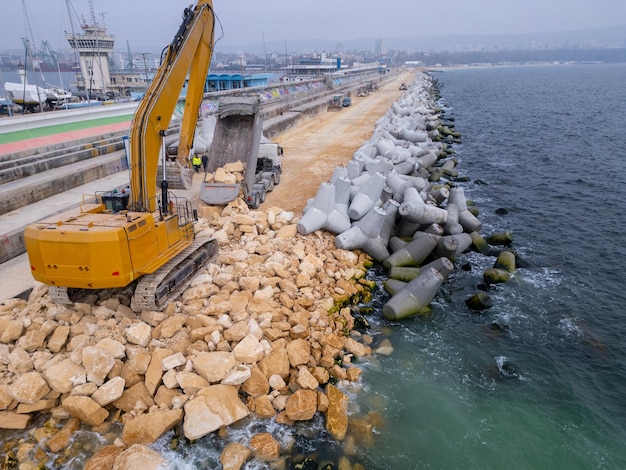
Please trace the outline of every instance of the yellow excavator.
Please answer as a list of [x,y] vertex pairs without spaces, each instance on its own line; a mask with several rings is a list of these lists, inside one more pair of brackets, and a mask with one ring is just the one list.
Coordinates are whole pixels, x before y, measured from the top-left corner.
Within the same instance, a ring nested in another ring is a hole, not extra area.
[[131,303],[132,310],[161,310],[188,286],[192,278],[216,256],[218,248],[217,240],[195,236],[194,226],[197,216],[190,202],[168,191],[167,175],[157,186],[157,169],[161,158],[165,169],[166,156],[164,138],[187,76],[188,84],[181,126],[178,156],[181,171],[189,168],[188,156],[192,146],[214,43],[215,17],[211,0],[199,0],[194,8],[185,8],[182,23],[171,44],[164,49],[161,64],[137,109],[132,122],[129,146],[130,186],[96,195],[96,202],[83,203],[80,207],[32,224],[25,229],[24,238],[33,278],[50,286],[49,293],[59,303],[71,303],[71,296],[76,289],[100,289],[124,287],[137,282]]

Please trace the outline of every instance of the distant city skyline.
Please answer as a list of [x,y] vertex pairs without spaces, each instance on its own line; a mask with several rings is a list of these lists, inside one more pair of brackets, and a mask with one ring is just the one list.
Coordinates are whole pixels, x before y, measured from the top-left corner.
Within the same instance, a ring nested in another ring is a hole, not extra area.
[[[397,43],[393,38],[424,38],[436,36],[468,36],[514,34],[529,36],[541,33],[580,30],[626,25],[626,2],[619,0],[532,0],[505,2],[498,0],[447,0],[444,8],[431,2],[400,0],[388,0],[380,3],[367,0],[292,2],[285,0],[246,0],[232,1],[214,0],[214,7],[217,17],[215,38],[220,40],[215,48],[242,49],[255,45],[258,50],[283,43],[285,47],[300,42],[327,44],[330,50],[339,42],[345,46],[359,40],[369,40],[369,48],[374,52],[376,40],[382,40],[386,50]],[[0,15],[4,20],[0,33],[0,50],[23,49],[22,38],[28,38],[38,46],[44,39],[56,50],[68,49],[65,32],[79,31],[78,18],[91,22],[93,16],[98,23],[105,26],[116,39],[116,49],[125,50],[127,42],[132,51],[158,50],[169,44],[180,24],[183,9],[191,3],[187,0],[92,0],[93,12],[88,0],[1,0]],[[68,4],[72,13],[73,29],[69,19]],[[626,42],[626,27],[622,42]]]

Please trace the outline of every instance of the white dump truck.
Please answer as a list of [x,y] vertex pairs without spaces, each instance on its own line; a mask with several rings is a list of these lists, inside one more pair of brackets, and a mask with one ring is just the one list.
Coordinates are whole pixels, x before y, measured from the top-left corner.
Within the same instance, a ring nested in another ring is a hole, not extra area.
[[[208,155],[209,159],[205,177],[200,192],[200,200],[206,204],[215,205],[226,204],[236,199],[242,190],[244,199],[250,208],[256,209],[265,199],[266,193],[272,191],[275,185],[279,183],[282,170],[281,161],[283,150],[281,146],[266,140],[262,134],[262,119],[258,97],[221,97],[218,103],[218,115],[214,133]],[[215,173],[218,169],[240,161],[244,165],[243,178],[240,182],[229,182],[215,181]],[[206,178],[210,174],[212,178]]]

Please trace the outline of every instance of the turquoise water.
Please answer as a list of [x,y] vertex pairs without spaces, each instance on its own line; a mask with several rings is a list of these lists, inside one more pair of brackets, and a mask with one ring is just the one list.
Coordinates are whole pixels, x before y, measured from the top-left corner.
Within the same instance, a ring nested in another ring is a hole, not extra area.
[[[439,82],[447,117],[455,117],[456,130],[463,133],[463,143],[456,146],[459,172],[472,180],[464,185],[466,196],[479,206],[484,235],[509,229],[514,235],[513,247],[530,266],[518,269],[512,280],[490,291],[494,306],[478,315],[465,307],[465,300],[478,291],[484,269],[492,266],[495,259],[470,252],[455,262],[472,270],[457,269],[444,285],[434,303],[433,315],[392,324],[377,319],[372,330],[378,340],[387,336],[396,348],[392,357],[378,357],[366,365],[363,377],[366,389],[359,399],[361,413],[374,408],[386,414],[386,425],[378,431],[376,446],[366,451],[368,469],[556,469],[626,469],[626,404],[623,391],[626,384],[626,295],[626,236],[623,231],[626,211],[626,135],[626,64],[614,65],[566,65],[454,70],[433,74]],[[508,215],[496,215],[497,208],[506,208]]]

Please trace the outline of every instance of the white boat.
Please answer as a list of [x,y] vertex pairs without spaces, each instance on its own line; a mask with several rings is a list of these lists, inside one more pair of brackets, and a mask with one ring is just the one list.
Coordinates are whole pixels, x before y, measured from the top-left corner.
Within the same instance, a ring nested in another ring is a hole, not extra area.
[[66,90],[56,87],[49,87],[45,89],[47,96],[48,101],[59,103],[65,101],[69,101],[73,99],[73,95],[70,91]]
[[61,100],[66,100],[72,97],[71,92],[54,87],[50,88],[46,88],[34,85],[28,83],[25,68],[20,64],[18,71],[21,80],[19,83],[13,82],[4,82],[4,88],[7,96],[13,103],[28,107],[42,106],[47,103],[51,105]]
[[46,103],[48,97],[45,89],[37,86],[25,83],[5,82],[4,84],[4,88],[7,94],[7,97],[17,104],[29,106],[37,106]]
[[62,101],[56,106],[56,109],[69,109],[84,108],[89,107],[102,106],[104,102],[97,100],[83,100],[77,101],[68,100]]
[[11,82],[5,82],[4,86],[7,96],[13,103],[32,108],[41,105],[47,105],[50,107],[58,107],[60,104],[73,101],[73,96],[71,92],[58,87],[42,87],[28,83],[25,69],[20,64],[18,71],[21,83]]

